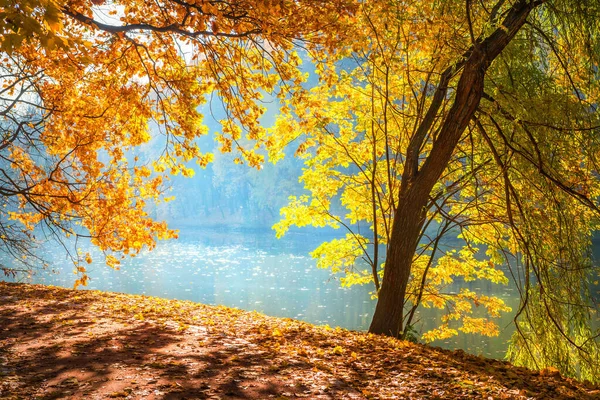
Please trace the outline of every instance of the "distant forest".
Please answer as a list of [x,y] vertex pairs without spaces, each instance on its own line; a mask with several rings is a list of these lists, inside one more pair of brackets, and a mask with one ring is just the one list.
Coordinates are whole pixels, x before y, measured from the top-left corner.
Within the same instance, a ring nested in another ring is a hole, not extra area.
[[[206,116],[205,122],[209,129],[209,135],[197,139],[202,152],[212,152],[215,160],[203,169],[191,161],[188,166],[196,171],[192,179],[181,176],[171,176],[167,196],[175,196],[174,200],[157,205],[149,205],[149,212],[153,218],[166,221],[175,227],[195,226],[214,227],[219,226],[263,228],[268,229],[279,220],[279,209],[286,204],[289,195],[299,195],[304,193],[303,184],[298,181],[304,161],[293,156],[294,148],[292,143],[286,157],[275,164],[266,161],[259,170],[248,166],[234,163],[235,153],[223,153],[219,151],[219,145],[214,139],[214,133],[222,129],[219,120],[226,118],[224,111],[219,107],[218,100],[214,100],[207,106],[211,110],[203,110]],[[132,156],[137,156],[141,160],[153,160],[163,152],[165,144],[163,135],[153,133],[153,140],[137,149]],[[278,105],[274,101],[263,117],[262,122],[267,126],[271,124],[278,112]]]
[[292,157],[287,157],[276,164],[266,163],[260,171],[244,165],[233,164],[231,154],[221,154],[215,149],[215,160],[205,168],[195,167],[196,174],[192,179],[174,175],[171,179],[171,187],[169,195],[174,195],[175,200],[152,207],[152,217],[161,220],[165,220],[176,226],[198,225],[207,226],[216,226],[220,225],[269,228],[279,219],[279,209],[286,204],[289,195],[302,193],[302,184],[297,181],[301,171],[303,161]]

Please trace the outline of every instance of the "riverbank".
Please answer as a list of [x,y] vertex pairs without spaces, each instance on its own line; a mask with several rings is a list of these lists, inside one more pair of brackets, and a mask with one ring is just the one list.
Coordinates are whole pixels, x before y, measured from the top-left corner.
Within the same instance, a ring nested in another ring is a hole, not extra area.
[[76,291],[54,287],[0,282],[0,399],[113,398],[146,399],[287,399],[297,398],[318,399],[476,399],[561,399],[565,398],[588,399],[600,398],[600,388],[562,377],[555,371],[534,372],[499,361],[361,333],[315,326],[294,320],[274,318],[255,313],[182,301],[93,291]]

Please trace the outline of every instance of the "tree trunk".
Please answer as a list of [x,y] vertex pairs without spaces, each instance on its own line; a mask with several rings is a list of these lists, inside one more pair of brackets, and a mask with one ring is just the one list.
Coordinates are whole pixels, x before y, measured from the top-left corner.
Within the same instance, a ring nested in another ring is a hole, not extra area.
[[445,71],[424,120],[409,144],[399,196],[398,208],[394,217],[381,288],[379,292],[378,301],[369,331],[373,333],[399,337],[403,329],[404,307],[407,286],[410,278],[413,257],[418,243],[418,239],[426,217],[426,207],[431,190],[447,166],[462,135],[473,116],[483,95],[485,72],[491,63],[509,43],[524,23],[532,9],[543,3],[543,0],[532,2],[522,0],[516,2],[507,13],[502,25],[488,37],[477,42],[464,56],[464,61],[456,65],[463,68],[456,90],[454,102],[442,124],[438,135],[429,154],[419,169],[419,150],[441,104],[452,69]]
[[428,191],[419,191],[414,187],[401,195],[399,201],[399,206],[393,221],[390,243],[388,245],[384,275],[375,312],[369,331],[375,333],[398,337],[404,329],[402,325],[404,308],[404,301],[407,285],[409,280],[413,256],[416,249],[419,234],[425,220],[425,205],[428,199]]

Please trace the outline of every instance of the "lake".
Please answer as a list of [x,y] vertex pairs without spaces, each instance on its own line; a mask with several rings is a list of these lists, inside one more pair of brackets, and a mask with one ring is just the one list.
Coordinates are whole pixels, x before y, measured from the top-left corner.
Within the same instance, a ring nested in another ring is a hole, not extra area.
[[[308,253],[334,236],[311,233],[288,233],[283,239],[276,239],[273,231],[242,229],[181,229],[179,239],[159,243],[152,252],[144,251],[134,258],[125,259],[120,270],[113,270],[96,261],[88,267],[91,280],[86,288],[185,300],[257,311],[273,316],[294,318],[321,325],[338,326],[354,330],[368,330],[375,303],[370,297],[373,286],[342,288],[336,278],[327,270],[319,270]],[[449,340],[431,343],[446,348],[461,348],[469,352],[502,359],[513,330],[511,315],[505,314],[499,321],[501,335],[494,338],[462,334]],[[54,244],[49,244],[39,249],[39,254],[50,262],[51,267],[35,275],[26,282],[72,287],[75,279],[70,262],[66,257],[64,249]],[[514,287],[475,281],[461,286],[500,297],[516,311],[518,296]],[[417,328],[424,331],[439,324],[440,310],[426,309],[420,312]],[[82,252],[89,251],[94,260],[102,260],[100,252],[94,248],[80,245]],[[455,283],[448,290],[458,292],[461,285]]]

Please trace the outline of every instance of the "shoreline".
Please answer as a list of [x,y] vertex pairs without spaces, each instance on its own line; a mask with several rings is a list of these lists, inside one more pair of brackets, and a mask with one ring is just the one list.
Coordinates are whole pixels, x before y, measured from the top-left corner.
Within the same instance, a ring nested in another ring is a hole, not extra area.
[[592,399],[600,397],[600,387],[563,377],[556,370],[532,371],[502,361],[470,355],[461,350],[453,351],[352,331],[316,326],[303,322],[218,306],[143,296],[25,284],[0,282],[0,399],[34,398],[45,399],[65,398],[190,399],[286,399],[297,398],[320,399],[379,399],[398,398],[429,399],[489,399]]

